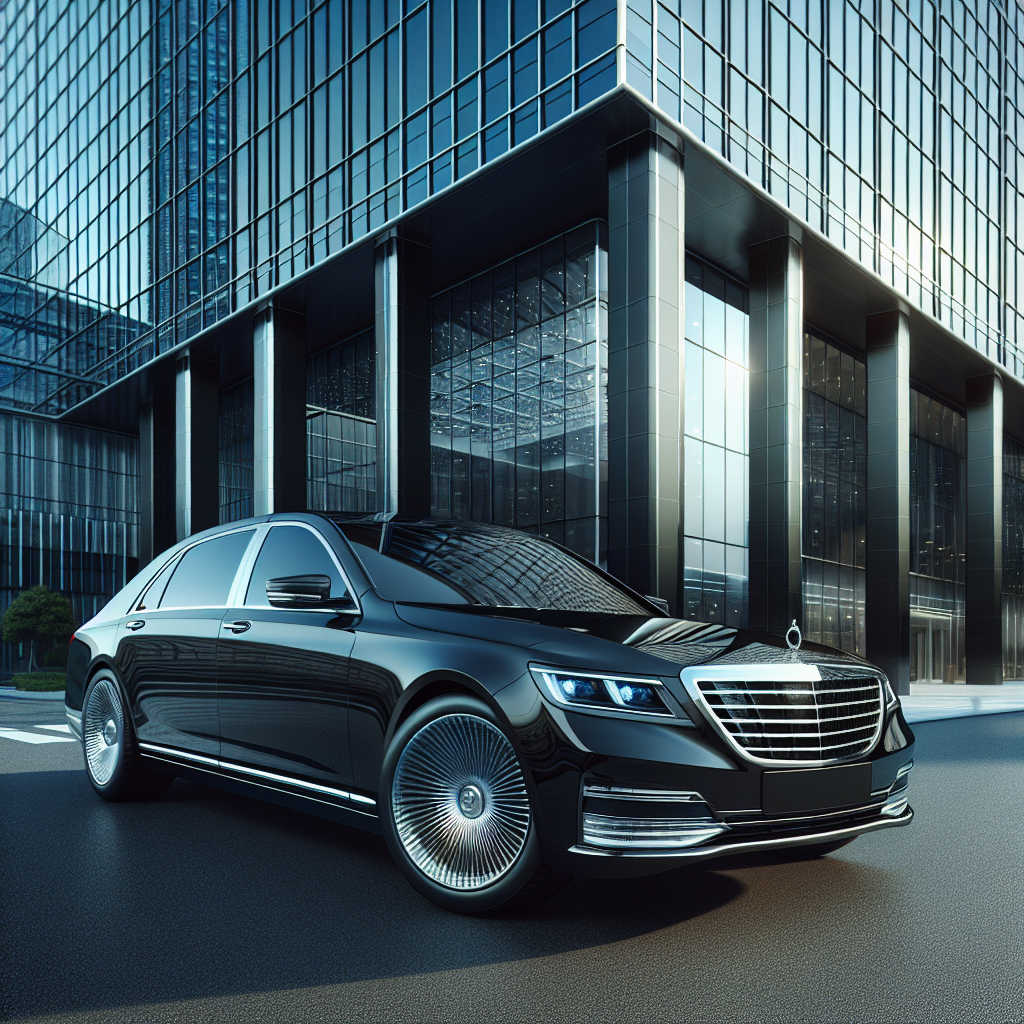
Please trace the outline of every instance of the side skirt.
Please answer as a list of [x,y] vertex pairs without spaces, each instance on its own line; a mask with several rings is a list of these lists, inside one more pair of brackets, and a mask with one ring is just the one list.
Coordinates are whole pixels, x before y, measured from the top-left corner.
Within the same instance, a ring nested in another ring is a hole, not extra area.
[[140,744],[143,761],[155,770],[161,771],[240,795],[265,801],[381,835],[382,831],[378,816],[368,804],[365,810],[325,793],[303,792],[299,782],[292,783],[284,777],[269,779],[246,776],[235,772],[230,762],[219,762],[213,758],[202,758],[203,763],[186,761],[184,755],[180,758],[168,749],[156,751],[148,745]]

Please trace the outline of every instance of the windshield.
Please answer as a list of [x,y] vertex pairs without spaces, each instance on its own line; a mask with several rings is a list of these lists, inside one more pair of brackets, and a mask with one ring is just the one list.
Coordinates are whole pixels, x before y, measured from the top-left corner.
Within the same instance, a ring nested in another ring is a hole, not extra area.
[[546,540],[504,527],[454,521],[435,520],[411,523],[399,522],[339,525],[360,558],[379,595],[391,601],[413,603],[535,609],[650,617],[651,611],[637,603],[627,590],[582,560]]

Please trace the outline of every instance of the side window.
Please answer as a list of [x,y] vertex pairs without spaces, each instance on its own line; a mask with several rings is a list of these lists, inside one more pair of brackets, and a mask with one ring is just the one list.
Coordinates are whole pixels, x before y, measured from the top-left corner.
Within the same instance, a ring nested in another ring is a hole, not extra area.
[[225,606],[233,579],[250,540],[255,531],[249,530],[219,537],[203,542],[188,550],[180,560],[160,601],[160,608]]
[[322,541],[312,531],[296,526],[276,526],[269,532],[256,561],[246,596],[246,605],[269,606],[266,593],[267,580],[283,577],[316,574],[329,576],[332,582],[331,597],[335,599],[345,598],[347,591],[336,565]]
[[157,575],[145,591],[135,610],[140,611],[148,609],[154,609],[159,606],[161,598],[171,574],[179,559],[175,557],[168,560],[167,564],[162,567]]

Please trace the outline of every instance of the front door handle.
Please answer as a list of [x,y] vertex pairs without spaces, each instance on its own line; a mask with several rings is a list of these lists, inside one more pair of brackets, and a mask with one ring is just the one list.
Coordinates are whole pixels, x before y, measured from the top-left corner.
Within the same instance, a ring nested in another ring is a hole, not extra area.
[[130,630],[135,631],[141,628],[145,625],[145,620],[133,620],[125,624],[126,628]]
[[251,622],[243,620],[240,620],[235,622],[222,624],[222,629],[228,630],[236,634],[244,632],[251,627]]

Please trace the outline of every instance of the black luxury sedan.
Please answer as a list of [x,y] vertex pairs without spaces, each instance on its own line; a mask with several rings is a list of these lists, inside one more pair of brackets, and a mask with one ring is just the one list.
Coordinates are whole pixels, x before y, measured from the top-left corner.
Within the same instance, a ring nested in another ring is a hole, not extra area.
[[382,833],[401,870],[422,894],[451,911],[476,912],[547,896],[575,874],[608,877],[642,875],[741,851],[788,850],[797,857],[826,854],[865,832],[910,823],[907,788],[915,740],[885,676],[869,663],[828,647],[802,643],[795,625],[785,639],[667,617],[660,601],[637,594],[592,564],[555,543],[508,528],[426,518],[277,513],[193,535],[156,559],[74,636],[69,652],[66,709],[94,788],[105,800],[152,799],[182,775]]

